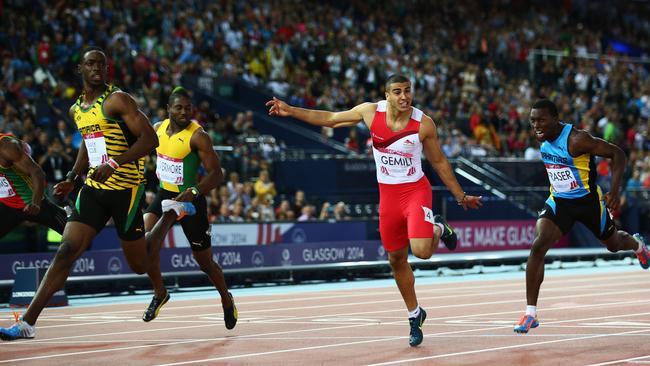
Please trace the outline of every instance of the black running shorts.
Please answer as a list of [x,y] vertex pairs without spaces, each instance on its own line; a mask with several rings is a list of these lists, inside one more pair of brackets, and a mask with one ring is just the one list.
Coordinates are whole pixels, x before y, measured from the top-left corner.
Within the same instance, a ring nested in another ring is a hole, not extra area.
[[547,218],[554,222],[561,230],[563,234],[567,233],[576,221],[583,223],[597,237],[602,240],[609,238],[616,230],[615,225],[605,205],[605,202],[601,200],[598,193],[594,192],[576,199],[559,198],[551,196],[547,199],[544,208],[539,214],[539,218]]
[[126,241],[133,241],[144,237],[144,226],[142,209],[144,202],[144,185],[140,185],[135,187],[123,190],[111,190],[99,189],[84,185],[78,195],[75,207],[68,221],[72,221],[81,222],[93,227],[97,232],[101,231],[104,227],[109,219],[112,218],[120,239]]
[[62,234],[66,223],[66,214],[64,209],[56,205],[46,198],[45,197],[41,203],[40,211],[37,215],[31,216],[25,214],[22,209],[13,208],[0,203],[0,237],[2,237],[12,230],[23,221],[28,221],[37,223],[48,227],[54,230],[60,234]]

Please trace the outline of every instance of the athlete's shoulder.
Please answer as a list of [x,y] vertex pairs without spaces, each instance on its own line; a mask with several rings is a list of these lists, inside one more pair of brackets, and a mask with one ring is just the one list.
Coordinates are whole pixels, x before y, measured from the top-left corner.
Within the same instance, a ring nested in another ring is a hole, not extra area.
[[23,148],[23,142],[11,134],[2,134],[0,137],[0,154],[2,154],[4,158],[13,162],[18,160],[22,154],[22,153],[26,153],[25,148]]

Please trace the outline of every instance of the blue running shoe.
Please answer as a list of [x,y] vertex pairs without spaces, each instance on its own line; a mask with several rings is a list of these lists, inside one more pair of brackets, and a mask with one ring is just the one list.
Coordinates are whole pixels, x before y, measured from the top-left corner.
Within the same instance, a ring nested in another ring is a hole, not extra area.
[[518,324],[514,326],[514,332],[519,333],[528,333],[528,331],[532,328],[537,328],[539,325],[537,318],[532,316],[533,315],[523,315]]
[[177,216],[177,221],[182,219],[184,217],[189,215],[193,215],[196,213],[196,209],[194,205],[190,202],[184,202],[167,199],[168,200],[162,200],[161,204],[162,208],[162,213],[167,212],[172,210],[176,212]]
[[434,215],[433,219],[434,223],[440,223],[444,228],[443,232],[440,238],[448,249],[451,251],[455,250],[457,246],[457,236],[454,230],[449,226],[444,218],[440,215]]
[[422,326],[426,318],[426,311],[420,307],[420,313],[417,317],[413,318],[409,318],[410,327],[410,331],[409,344],[411,347],[415,347],[422,343],[423,337]]
[[27,323],[19,319],[14,325],[8,328],[0,328],[0,339],[7,341],[15,340],[21,338],[34,338],[35,334],[35,328]]
[[639,244],[643,246],[643,248],[640,252],[636,253],[637,257],[639,260],[640,266],[644,269],[648,269],[650,266],[650,251],[647,246],[644,238],[641,234],[637,233],[636,232],[633,236],[633,237]]

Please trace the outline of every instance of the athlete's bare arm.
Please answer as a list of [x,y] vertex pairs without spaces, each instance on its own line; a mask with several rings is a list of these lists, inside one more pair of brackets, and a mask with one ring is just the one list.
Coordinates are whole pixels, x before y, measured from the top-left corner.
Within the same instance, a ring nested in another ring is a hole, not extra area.
[[[212,190],[220,185],[223,180],[223,172],[221,168],[219,157],[214,150],[212,141],[209,135],[201,128],[193,133],[190,143],[192,150],[198,153],[201,163],[208,172],[207,176],[200,181],[196,187],[200,194],[206,195]],[[179,201],[192,201],[195,197],[189,188],[178,195],[175,199]]]
[[[74,188],[74,182],[78,176],[85,174],[88,170],[89,166],[89,161],[85,144],[85,143],[82,139],[75,162],[71,171],[71,176],[66,176],[66,180],[58,183],[53,187],[53,194],[62,198],[67,197]],[[74,110],[75,106],[73,105],[69,110],[69,115],[72,120],[74,120]]]
[[422,141],[424,152],[429,162],[443,182],[455,198],[458,203],[465,209],[471,208],[475,209],[482,206],[481,197],[466,195],[456,178],[451,166],[442,151],[438,139],[437,131],[434,121],[429,117],[424,115],[422,119],[419,134]]
[[[113,158],[117,164],[122,165],[136,160],[148,154],[158,146],[158,138],[148,119],[138,107],[134,99],[129,94],[119,91],[110,95],[105,101],[103,106],[105,114],[109,117],[123,120],[129,130],[137,139],[135,143],[124,153]],[[96,181],[103,182],[110,177],[114,170],[109,164],[102,164],[93,171],[91,178]]]
[[626,164],[626,158],[625,154],[619,147],[604,140],[593,136],[586,131],[574,129],[569,138],[569,153],[575,157],[584,154],[589,154],[603,157],[611,159],[612,178],[610,191],[604,195],[605,202],[607,207],[612,210],[618,209],[620,202],[620,198],[619,194],[622,180]]
[[301,108],[292,106],[274,97],[274,98],[266,103],[269,108],[269,115],[285,117],[292,117],[313,125],[336,128],[356,125],[359,121],[363,121],[369,128],[377,106],[376,103],[367,102],[356,106],[349,110],[336,112]]
[[45,175],[41,168],[24,150],[21,141],[13,139],[4,139],[0,141],[0,155],[4,161],[7,161],[12,168],[25,175],[30,176],[32,183],[32,202],[22,210],[29,215],[37,215],[40,211],[40,206],[43,199],[45,183]]

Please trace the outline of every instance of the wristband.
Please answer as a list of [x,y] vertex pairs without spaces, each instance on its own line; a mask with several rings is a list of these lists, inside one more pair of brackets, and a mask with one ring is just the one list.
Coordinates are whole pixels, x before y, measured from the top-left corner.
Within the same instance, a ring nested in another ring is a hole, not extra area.
[[467,196],[466,193],[463,193],[463,197],[459,200],[457,200],[457,204],[461,206],[462,206],[465,201]]
[[74,182],[76,180],[77,176],[75,172],[71,170],[66,175],[66,181]]
[[189,189],[193,194],[194,196],[198,196],[199,194],[199,190],[195,187],[190,187]]
[[112,158],[110,158],[107,163],[109,166],[115,170],[119,168],[119,164]]

